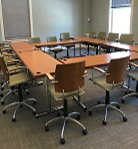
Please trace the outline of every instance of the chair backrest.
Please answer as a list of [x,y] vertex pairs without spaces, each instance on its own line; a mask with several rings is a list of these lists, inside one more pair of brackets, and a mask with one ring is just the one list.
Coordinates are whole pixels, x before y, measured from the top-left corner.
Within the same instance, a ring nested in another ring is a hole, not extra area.
[[98,37],[98,39],[106,39],[106,32],[99,32]]
[[84,86],[84,77],[83,77],[85,69],[85,61],[83,61],[81,62],[74,63],[68,64],[60,64],[56,66],[55,79],[56,80],[59,82],[55,84],[55,91],[58,92],[63,92],[64,89],[64,92],[71,92],[77,90],[80,86],[80,88]]
[[56,36],[53,36],[45,38],[47,39],[47,42],[52,42],[57,41],[57,40]]
[[7,67],[5,63],[4,58],[1,54],[0,57],[0,66],[3,73],[4,78],[5,76],[6,81],[10,80],[9,79],[9,76]]
[[119,33],[109,33],[108,35],[108,39],[106,40],[110,41],[114,41],[119,38]]
[[119,83],[123,81],[126,76],[126,69],[128,65],[128,63],[130,56],[125,57],[116,59],[112,59],[110,62],[107,73],[111,74],[109,75],[107,75],[106,80],[107,83],[114,83],[112,82],[117,83]]
[[121,34],[120,39],[120,43],[132,44],[132,43],[134,39],[134,35],[132,34]]
[[34,38],[29,38],[28,41],[30,43],[40,43],[41,42],[40,37],[32,37]]
[[70,34],[67,32],[63,33],[60,33],[60,40],[63,41],[70,40]]
[[96,33],[97,32],[94,31],[90,32],[89,37],[91,38],[95,38],[96,37]]

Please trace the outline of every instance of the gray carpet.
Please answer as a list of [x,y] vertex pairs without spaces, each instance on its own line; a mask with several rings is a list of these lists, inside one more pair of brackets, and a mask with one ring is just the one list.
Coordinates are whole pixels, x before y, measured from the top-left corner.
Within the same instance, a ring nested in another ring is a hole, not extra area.
[[[93,110],[92,116],[88,116],[88,112],[84,113],[74,102],[72,99],[69,99],[69,111],[79,111],[81,115],[80,122],[88,129],[88,133],[85,137],[82,133],[82,130],[75,124],[71,122],[68,122],[65,132],[65,139],[66,143],[63,145],[60,144],[60,135],[62,127],[63,121],[61,121],[54,123],[48,127],[51,129],[46,133],[44,127],[47,121],[55,117],[56,117],[56,113],[54,113],[41,117],[38,119],[33,115],[31,110],[25,107],[19,109],[16,117],[17,121],[13,123],[11,120],[15,107],[8,109],[6,114],[2,113],[4,105],[0,105],[0,149],[55,149],[53,148],[60,149],[131,149],[137,149],[138,147],[138,100],[135,96],[127,99],[125,104],[121,104],[121,97],[124,95],[125,91],[119,88],[111,92],[111,100],[120,102],[121,109],[126,115],[128,119],[128,122],[124,123],[121,116],[115,111],[109,109],[108,120],[106,127],[102,125],[102,121],[104,117],[105,112],[104,108],[97,109]],[[88,71],[89,75],[85,80],[85,85],[84,89],[86,93],[81,97],[82,102],[89,108],[97,103],[98,100],[103,100],[105,97],[105,91],[88,80],[91,76],[90,71]],[[34,87],[29,87],[30,95],[26,95],[23,91],[24,99],[31,97],[35,97],[37,100],[37,104],[34,106],[38,112],[48,109],[47,102],[47,95],[45,89],[45,82],[43,85]],[[5,101],[5,106],[9,103],[13,102],[19,98],[15,95],[10,95]],[[52,100],[54,106],[63,104],[61,102],[56,102]],[[135,83],[136,82],[132,81],[132,88],[135,88]],[[101,75],[95,71],[94,76]],[[58,55],[59,57],[62,55]]]

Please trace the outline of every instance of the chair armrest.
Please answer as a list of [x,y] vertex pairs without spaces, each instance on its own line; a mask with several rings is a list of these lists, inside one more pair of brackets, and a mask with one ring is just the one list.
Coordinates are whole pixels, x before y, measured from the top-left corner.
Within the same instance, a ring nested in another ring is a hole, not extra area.
[[58,81],[54,80],[53,76],[49,73],[46,73],[47,78],[49,79],[52,84],[58,83]]
[[138,67],[138,64],[132,63],[133,62],[128,62],[128,64],[134,66],[134,67]]
[[94,69],[101,72],[101,73],[105,74],[107,72],[102,69],[98,67],[93,67],[93,69]]

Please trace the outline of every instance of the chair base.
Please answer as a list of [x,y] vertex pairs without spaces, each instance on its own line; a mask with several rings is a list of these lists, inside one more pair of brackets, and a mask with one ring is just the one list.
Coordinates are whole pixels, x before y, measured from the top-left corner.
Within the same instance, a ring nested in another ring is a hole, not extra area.
[[45,131],[48,131],[49,129],[48,125],[51,123],[52,123],[58,120],[63,119],[64,121],[61,133],[60,141],[62,145],[63,143],[64,145],[65,141],[64,136],[64,132],[67,121],[71,121],[77,124],[81,127],[82,127],[82,131],[85,136],[87,133],[87,131],[85,127],[77,120],[76,120],[70,116],[77,115],[79,120],[80,118],[80,113],[78,112],[73,112],[71,113],[67,116],[65,116],[57,117],[47,122],[45,126]]
[[36,103],[36,99],[32,98],[30,98],[26,100],[21,102],[20,101],[14,102],[4,107],[6,108],[3,109],[3,113],[6,113],[6,109],[11,107],[17,105],[13,115],[12,120],[13,122],[16,121],[16,116],[17,110],[20,108],[18,107],[22,107],[24,105],[29,108],[33,111],[33,114],[36,114],[36,112],[35,108],[34,108],[30,105],[27,103],[25,102],[32,101],[35,103]]
[[128,94],[127,94],[124,96],[123,97],[121,101],[123,103],[125,103],[125,100],[127,97],[136,96],[138,97],[138,93],[136,92],[132,92]]
[[106,103],[99,104],[90,108],[88,112],[89,115],[92,115],[92,109],[101,107],[105,107],[105,114],[103,122],[103,125],[106,125],[107,121],[108,112],[108,108],[111,108],[115,110],[123,116],[123,121],[126,122],[127,121],[127,117],[126,116],[120,109],[119,103],[117,102],[111,102],[108,104],[104,104]]

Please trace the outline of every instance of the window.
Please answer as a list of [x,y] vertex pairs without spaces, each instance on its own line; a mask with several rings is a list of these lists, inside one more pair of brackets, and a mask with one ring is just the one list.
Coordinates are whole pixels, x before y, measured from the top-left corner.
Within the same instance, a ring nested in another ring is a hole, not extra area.
[[26,38],[30,37],[30,30],[29,7],[28,0],[1,0],[2,6],[3,22],[4,29],[5,39],[19,39]]

